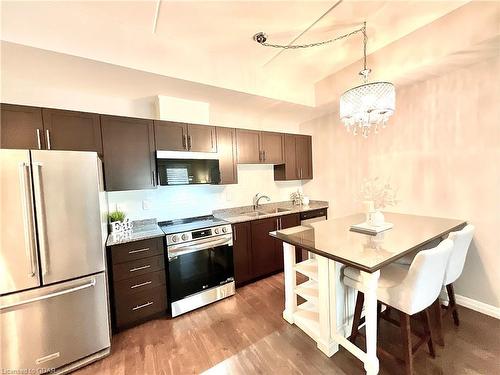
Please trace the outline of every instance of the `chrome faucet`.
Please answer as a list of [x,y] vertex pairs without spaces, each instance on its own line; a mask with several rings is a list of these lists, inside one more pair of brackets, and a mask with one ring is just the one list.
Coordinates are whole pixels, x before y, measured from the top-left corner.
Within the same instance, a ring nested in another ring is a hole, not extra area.
[[264,195],[260,195],[260,193],[257,193],[253,198],[253,210],[257,210],[259,207],[259,205],[260,199],[265,198],[269,203],[270,199],[268,196]]

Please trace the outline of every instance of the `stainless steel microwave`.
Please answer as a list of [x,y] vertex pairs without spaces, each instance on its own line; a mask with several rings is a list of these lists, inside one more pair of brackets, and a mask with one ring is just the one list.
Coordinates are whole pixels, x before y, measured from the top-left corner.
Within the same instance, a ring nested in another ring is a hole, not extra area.
[[189,152],[175,151],[157,151],[157,168],[159,183],[161,185],[179,185],[202,184],[220,184],[220,176],[219,161],[216,153]]

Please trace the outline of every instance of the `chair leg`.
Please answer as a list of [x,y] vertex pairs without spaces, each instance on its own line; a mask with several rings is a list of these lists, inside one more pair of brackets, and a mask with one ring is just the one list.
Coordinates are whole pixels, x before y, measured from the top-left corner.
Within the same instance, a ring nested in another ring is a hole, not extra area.
[[352,343],[355,343],[356,336],[357,336],[359,332],[359,328],[361,317],[362,308],[364,303],[364,293],[358,291],[356,299],[356,303],[355,308],[353,320],[351,332],[351,335],[349,339]]
[[381,302],[377,301],[377,335],[380,330],[379,328],[380,326],[380,322],[382,310],[382,306]]
[[413,357],[412,352],[411,333],[410,320],[410,316],[403,312],[399,312],[400,316],[400,327],[402,338],[403,349],[403,353],[405,364],[405,371],[406,375],[413,375]]
[[432,332],[430,321],[430,317],[429,308],[426,308],[421,314],[424,331],[424,334],[428,337],[427,342],[429,352],[432,358],[435,358],[435,352],[432,339],[431,330]]
[[436,343],[441,346],[444,346],[444,338],[442,328],[442,319],[441,308],[439,298],[437,298],[435,302],[432,304],[431,308],[433,309],[433,313],[435,322],[435,329],[431,330],[431,334],[434,333],[434,338]]
[[452,313],[455,326],[457,326],[458,327],[460,323],[457,309],[456,304],[455,295],[453,285],[452,283],[448,285],[447,284],[446,289],[448,294],[449,302],[449,308],[452,309]]

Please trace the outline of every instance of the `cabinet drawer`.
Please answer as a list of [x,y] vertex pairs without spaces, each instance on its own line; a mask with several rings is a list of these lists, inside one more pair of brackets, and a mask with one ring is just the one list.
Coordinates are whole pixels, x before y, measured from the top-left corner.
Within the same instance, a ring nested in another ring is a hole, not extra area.
[[158,255],[163,254],[163,237],[154,238],[143,240],[117,245],[111,247],[112,263],[115,264],[126,262]]
[[114,282],[114,290],[117,301],[118,300],[134,294],[153,289],[161,285],[164,285],[166,280],[165,270],[159,270],[161,271],[153,272],[149,273],[128,279]]
[[164,255],[154,257],[146,258],[124,263],[113,265],[113,279],[116,283],[116,281],[123,280],[146,274],[164,269]]
[[117,327],[122,327],[143,319],[166,310],[166,289],[164,285],[137,293],[124,299],[116,300],[115,304],[116,318]]

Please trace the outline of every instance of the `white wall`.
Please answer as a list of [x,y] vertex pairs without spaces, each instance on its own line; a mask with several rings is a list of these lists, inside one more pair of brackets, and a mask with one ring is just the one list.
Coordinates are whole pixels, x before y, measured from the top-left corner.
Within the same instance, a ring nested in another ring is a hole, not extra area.
[[[258,192],[268,195],[274,202],[278,201],[289,200],[289,194],[302,187],[299,181],[277,182],[273,181],[273,167],[269,165],[238,165],[238,177],[239,181],[237,185],[215,186],[217,185],[170,186],[160,187],[156,189],[118,192],[109,192],[108,197],[110,211],[118,208],[124,210],[131,219],[156,218],[160,221],[211,214],[214,209],[251,205],[253,196]],[[143,209],[143,200],[151,202],[151,209]]]
[[356,196],[360,189],[364,177],[375,177],[388,178],[398,190],[399,205],[387,210],[396,212],[464,219],[476,226],[476,233],[469,251],[463,275],[454,285],[457,294],[497,307],[500,307],[500,239],[498,232],[500,225],[499,195],[500,191],[500,88],[498,82],[498,72],[500,68],[500,56],[475,65],[451,71],[445,75],[407,86],[397,88],[396,111],[387,128],[367,139],[347,133],[336,114],[301,124],[301,130],[313,136],[313,159],[316,172],[315,179],[304,186],[305,194],[330,200],[332,216],[346,215],[363,209]]

